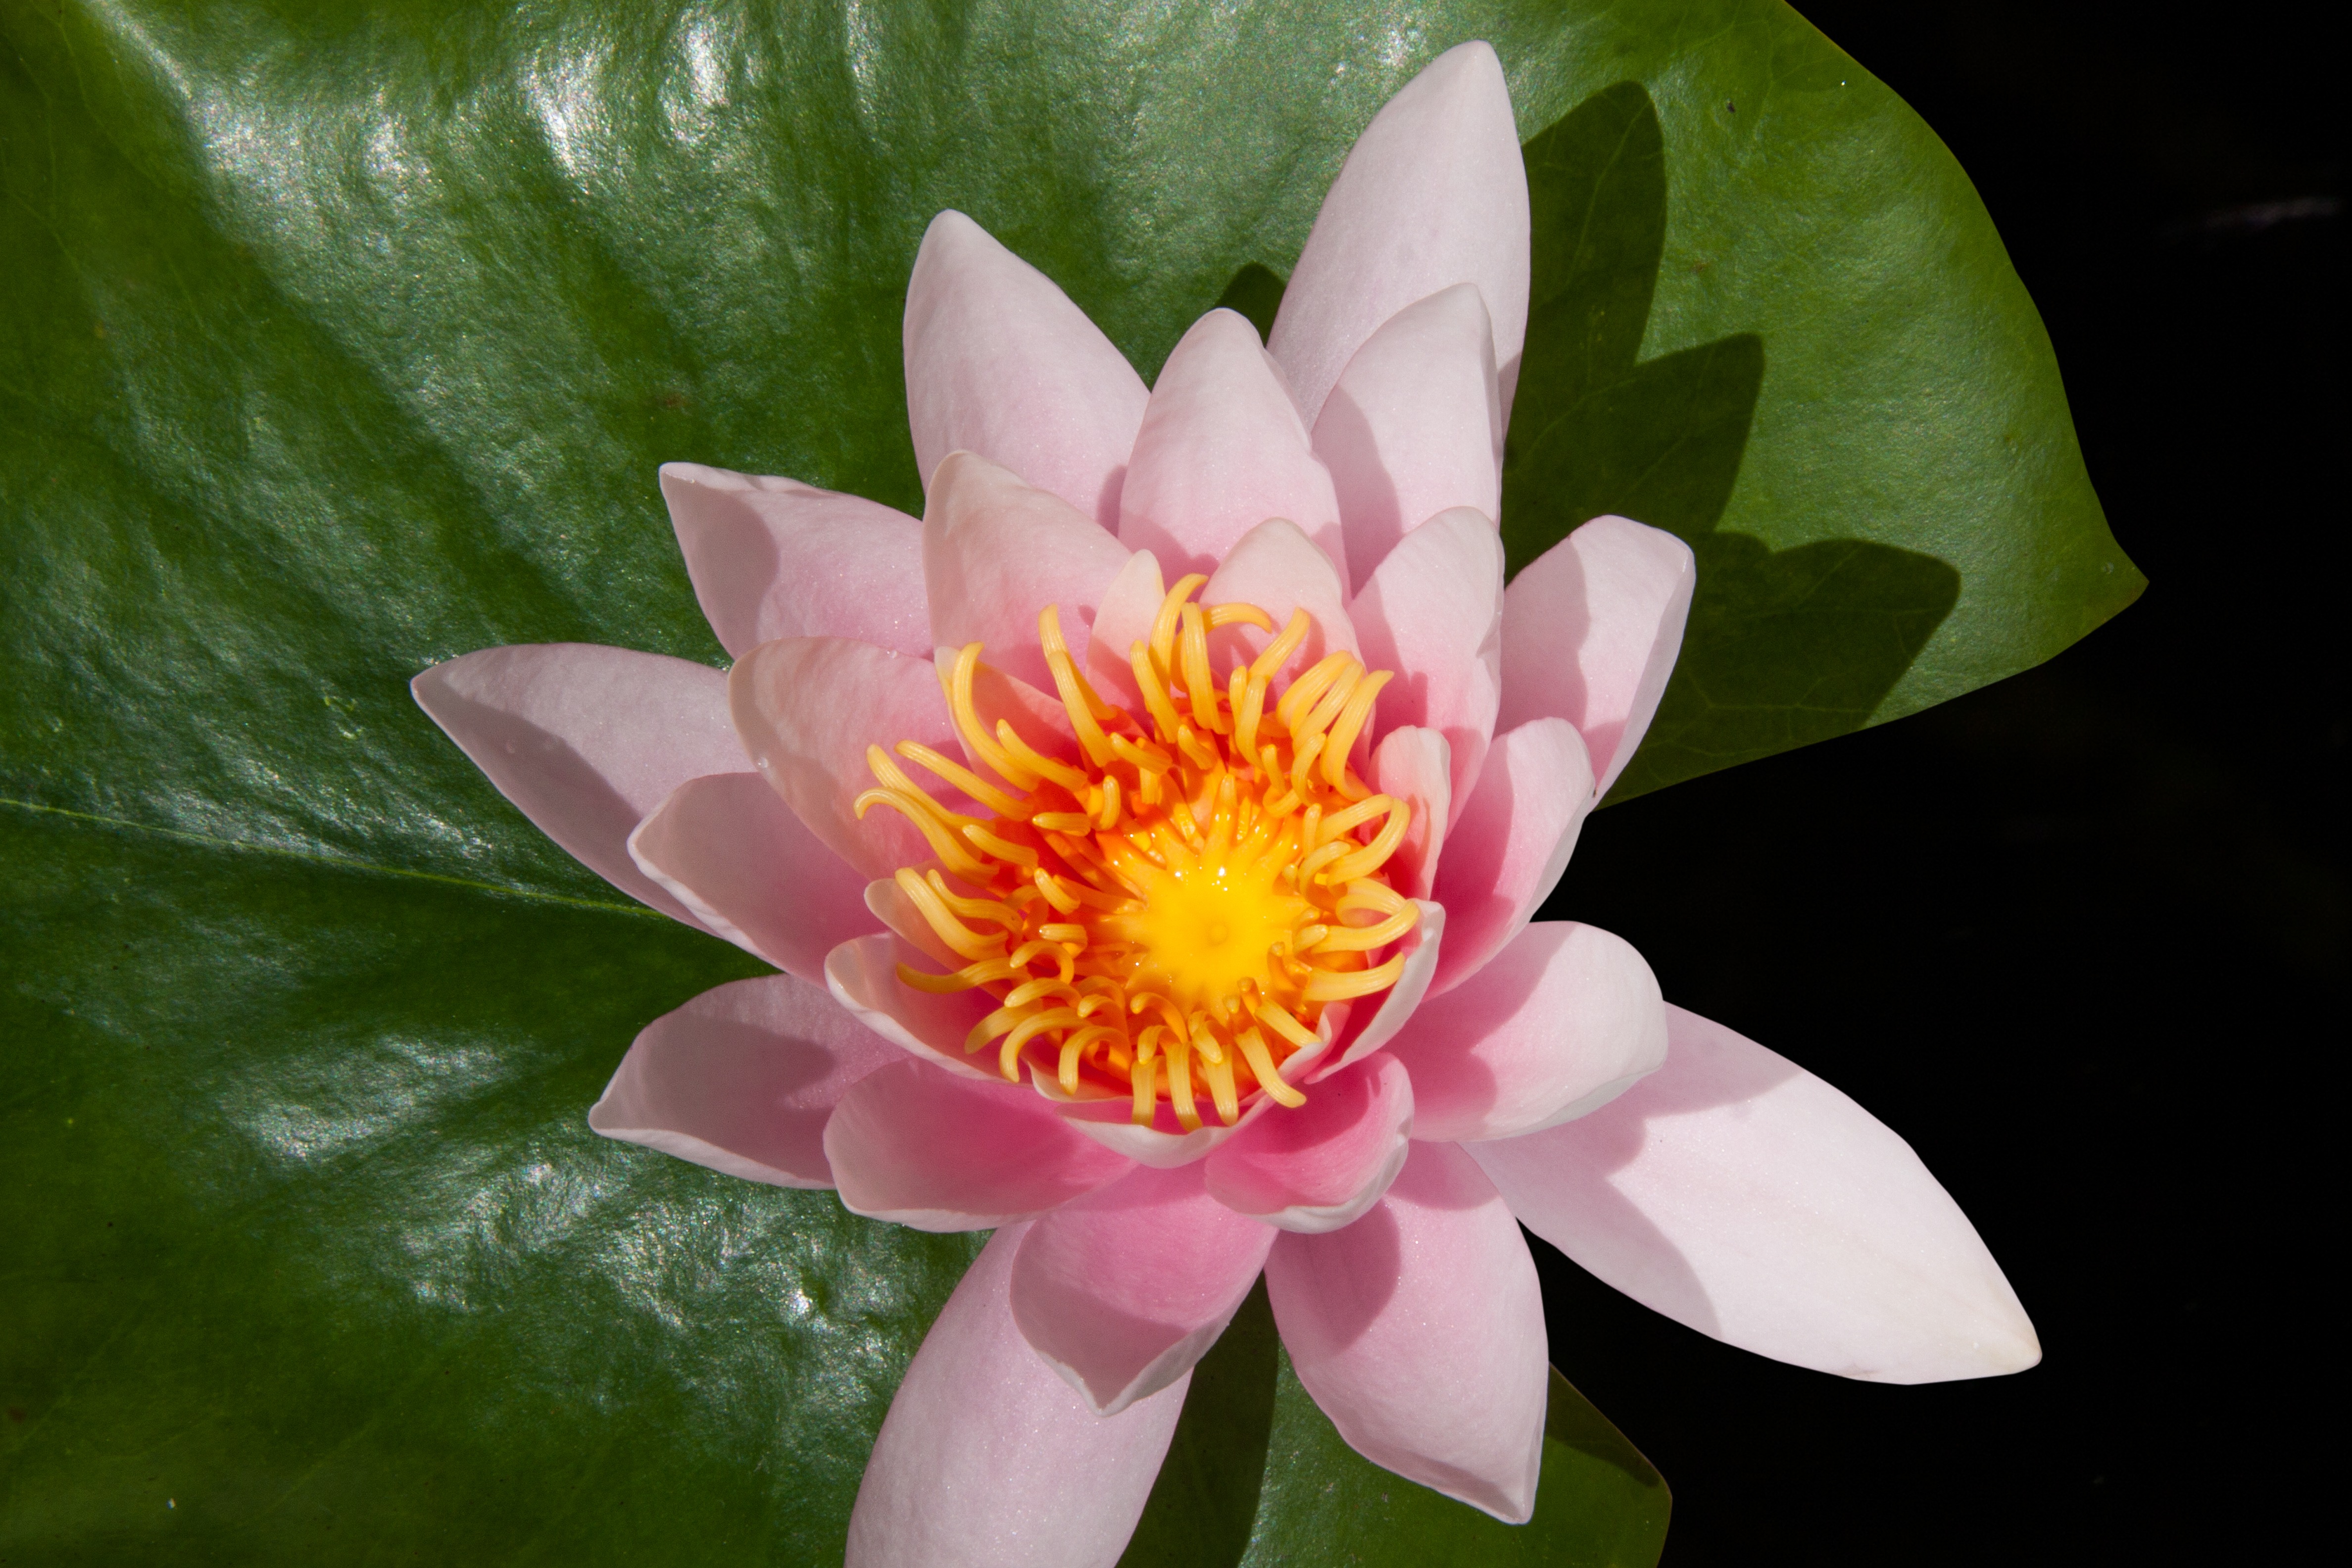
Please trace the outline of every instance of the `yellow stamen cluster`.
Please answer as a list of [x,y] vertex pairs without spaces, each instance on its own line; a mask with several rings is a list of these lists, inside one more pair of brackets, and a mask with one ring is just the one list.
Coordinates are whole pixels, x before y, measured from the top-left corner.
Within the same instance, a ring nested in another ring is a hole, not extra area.
[[938,993],[982,987],[1002,1001],[966,1038],[967,1053],[996,1043],[1001,1073],[1016,1083],[1024,1062],[1073,1097],[1131,1096],[1135,1122],[1151,1126],[1164,1100],[1183,1130],[1199,1128],[1202,1089],[1228,1126],[1255,1089],[1289,1107],[1305,1099],[1277,1070],[1297,1051],[1313,1045],[1327,1005],[1379,993],[1396,982],[1403,957],[1372,960],[1413,928],[1419,910],[1381,875],[1410,827],[1410,806],[1368,789],[1349,764],[1389,672],[1368,672],[1353,655],[1336,651],[1299,674],[1277,697],[1272,685],[1312,626],[1305,611],[1221,684],[1213,673],[1209,633],[1241,623],[1272,633],[1272,618],[1254,605],[1192,603],[1206,578],[1193,574],[1166,594],[1149,639],[1131,645],[1129,662],[1146,712],[1140,719],[1102,699],[1077,670],[1051,605],[1039,616],[1040,644],[1077,745],[1076,757],[1044,755],[1003,720],[988,727],[974,706],[982,645],[971,644],[939,672],[967,753],[999,783],[911,741],[894,750],[993,815],[987,820],[954,811],[916,785],[879,745],[867,750],[877,785],[856,798],[857,814],[882,804],[905,815],[927,838],[937,862],[896,872],[897,886],[943,947],[968,962],[944,976],[899,965],[905,984]]

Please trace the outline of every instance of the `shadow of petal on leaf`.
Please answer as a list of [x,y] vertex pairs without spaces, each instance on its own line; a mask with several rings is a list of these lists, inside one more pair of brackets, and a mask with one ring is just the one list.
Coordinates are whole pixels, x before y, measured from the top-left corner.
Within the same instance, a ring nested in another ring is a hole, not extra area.
[[1959,573],[1937,557],[1865,541],[1836,540],[1774,552],[1750,536],[1726,532],[1694,538],[1700,583],[1679,663],[1643,746],[1610,796],[1618,801],[1689,777],[1864,728],[1958,601]]
[[1276,1386],[1277,1336],[1262,1276],[1216,1343],[1195,1367],[1177,1427],[1140,1521],[1121,1562],[1122,1568],[1226,1567],[1242,1563],[1252,1541],[1267,1459]]
[[1958,600],[1959,574],[1935,557],[1862,540],[1822,541],[1776,553],[1753,537],[1715,534],[1738,480],[1768,363],[1764,338],[1742,332],[1645,361],[1638,360],[1663,255],[1667,216],[1664,137],[1647,89],[1632,81],[1603,89],[1526,145],[1533,224],[1533,303],[1525,360],[1506,449],[1501,526],[1513,574],[1592,517],[1613,513],[1676,532],[1698,555],[1696,593],[1679,661],[1655,721],[1609,799],[1619,802],[1664,784],[1864,727]]

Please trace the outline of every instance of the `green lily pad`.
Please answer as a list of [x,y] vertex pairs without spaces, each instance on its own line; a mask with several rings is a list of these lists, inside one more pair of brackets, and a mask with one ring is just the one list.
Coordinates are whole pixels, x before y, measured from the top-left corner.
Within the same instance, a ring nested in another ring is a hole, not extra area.
[[[937,7],[871,5],[64,0],[0,14],[0,595],[10,654],[0,692],[0,825],[7,878],[0,1206],[13,1250],[0,1324],[0,1556],[28,1561],[832,1561],[888,1392],[972,1247],[853,1219],[828,1195],[760,1189],[588,1134],[583,1113],[640,1025],[752,962],[621,901],[526,825],[412,707],[404,683],[427,662],[491,644],[578,638],[722,662],[697,612],[651,479],[669,458],[782,473],[915,507],[897,336],[905,278],[931,213],[961,206],[1057,279],[1148,374],[1220,292],[1263,318],[1355,132],[1419,65],[1463,38],[1492,38],[1510,71],[1538,209],[1537,311],[1511,436],[1505,527],[1517,563],[1600,509],[1643,517],[1692,539],[1703,573],[1683,668],[1622,794],[1908,711],[2047,658],[2137,590],[2084,476],[2048,343],[1967,180],[1917,118],[1783,6],[1763,0],[1437,4],[1391,16],[1341,1],[1106,13],[1071,0]],[[1165,1487],[1234,1480],[1218,1541],[1243,1553],[1340,1542],[1368,1563],[1514,1551],[1594,1562],[1654,1558],[1664,1489],[1601,1439],[1550,1442],[1538,1524],[1515,1533],[1358,1461],[1246,1333],[1205,1364]],[[1238,1448],[1200,1445],[1239,1367]]]

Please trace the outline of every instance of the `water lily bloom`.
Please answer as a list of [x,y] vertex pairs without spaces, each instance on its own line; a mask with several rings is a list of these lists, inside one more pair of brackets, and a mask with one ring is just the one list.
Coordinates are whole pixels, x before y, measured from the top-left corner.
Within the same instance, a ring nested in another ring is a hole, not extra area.
[[425,670],[417,700],[518,807],[616,888],[768,960],[782,973],[718,987],[644,1029],[589,1118],[596,1131],[754,1181],[836,1190],[854,1212],[934,1231],[994,1231],[910,1365],[881,1432],[850,1526],[853,1563],[1111,1563],[1128,1541],[1169,1442],[1192,1368],[1263,1273],[1291,1364],[1347,1440],[1372,1461],[1511,1521],[1528,1518],[1537,1485],[1549,1356],[1537,1277],[1520,1224],[1646,1305],[1735,1345],[1839,1374],[1906,1383],[2008,1373],[2038,1359],[2032,1329],[1975,1230],[1906,1144],[1833,1088],[1733,1031],[1668,1005],[1641,956],[1602,930],[1531,919],[1654,713],[1679,645],[1695,569],[1674,536],[1615,517],[1589,521],[1506,585],[1497,516],[1501,438],[1528,308],[1528,198],[1504,76],[1486,46],[1444,54],[1381,111],[1336,179],[1265,342],[1230,310],[1202,317],[1150,386],[1053,283],[952,211],[926,234],[907,299],[905,369],[924,517],[796,482],[673,463],[660,478],[693,584],[732,670],[604,647],[493,647]]

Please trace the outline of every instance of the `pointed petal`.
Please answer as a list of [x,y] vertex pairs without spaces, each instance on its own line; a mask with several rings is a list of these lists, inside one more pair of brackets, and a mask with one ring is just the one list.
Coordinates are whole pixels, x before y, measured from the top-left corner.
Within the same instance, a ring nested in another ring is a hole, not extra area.
[[1383,869],[1394,889],[1412,899],[1427,899],[1432,889],[1451,811],[1451,750],[1445,738],[1434,730],[1414,727],[1391,728],[1373,750],[1370,780],[1376,791],[1406,803],[1412,810],[1411,825],[1402,844]]
[[1222,308],[1201,318],[1173,350],[1151,395],[1122,492],[1118,536],[1130,549],[1150,549],[1173,574],[1211,571],[1250,530],[1271,516],[1290,520],[1335,562],[1345,562],[1338,504],[1329,475],[1313,453],[1309,437],[1278,369],[1245,318]]
[[1029,1227],[1014,1225],[996,1232],[952,1295],[906,1372],[866,1469],[849,1526],[845,1568],[1112,1568],[1127,1547],[1169,1446],[1189,1384],[1189,1375],[1116,1416],[1099,1416],[1032,1350],[1015,1325],[1009,1304],[1010,1276]]
[[640,824],[626,846],[639,868],[681,901],[709,931],[803,979],[822,986],[824,958],[837,943],[873,931],[876,924],[864,900],[864,877],[819,841],[758,773],[734,772],[687,781]]
[[1574,922],[1531,923],[1437,1005],[1420,1009],[1391,1047],[1412,1072],[1416,1101],[1415,1137],[1454,1142],[1517,1137],[1597,1110],[1664,1062],[1667,1046],[1664,1007],[1652,970],[1630,944],[1606,931]]
[[[1360,652],[1358,637],[1349,614],[1343,577],[1329,557],[1290,521],[1277,517],[1251,529],[1219,565],[1196,597],[1204,605],[1238,602],[1255,605],[1267,612],[1278,632],[1297,609],[1306,609],[1314,626],[1274,681],[1275,690],[1286,689],[1290,680],[1332,651]],[[1252,626],[1239,625],[1221,628],[1210,637],[1213,666],[1221,676],[1264,650],[1272,637]]]
[[807,1188],[831,1187],[834,1180],[823,1151],[824,1128],[840,1097],[868,1072],[903,1058],[900,1052],[845,1013],[822,988],[790,975],[770,975],[722,984],[656,1020],[639,1034],[588,1118],[591,1128],[607,1138],[647,1146],[722,1173],[772,1184]]
[[933,635],[939,646],[958,649],[976,639],[983,644],[986,661],[1043,689],[1051,689],[1052,679],[1038,644],[1038,616],[1048,604],[1059,605],[1059,624],[1075,657],[1085,660],[1089,628],[1105,594],[1129,559],[1129,550],[1054,495],[1024,483],[1009,471],[969,452],[957,452],[945,458],[935,472],[924,521],[924,568]]
[[1412,1082],[1403,1063],[1383,1052],[1316,1083],[1304,1106],[1274,1110],[1252,1123],[1202,1163],[1206,1190],[1220,1204],[1281,1229],[1314,1234],[1339,1229],[1359,1218],[1387,1191],[1405,1162],[1415,1114]]
[[1443,510],[1465,507],[1490,520],[1499,517],[1503,426],[1491,320],[1475,285],[1462,282],[1408,306],[1384,322],[1355,353],[1323,406],[1313,431],[1313,448],[1331,475],[1345,530],[1349,570],[1359,589],[1408,531]]
[[1188,1373],[1223,1331],[1259,1273],[1276,1232],[1210,1198],[1197,1166],[1172,1170],[1140,1169],[1046,1215],[1032,1226],[1014,1265],[1010,1292],[1013,1316],[1026,1340],[1096,1408],[1109,1415],[1160,1391]]
[[1546,717],[1497,735],[1475,791],[1446,841],[1435,896],[1447,908],[1450,926],[1446,949],[1431,990],[1443,994],[1475,973],[1520,931],[1559,879],[1592,801],[1591,776],[1582,744],[1574,728],[1564,720]]
[[559,845],[624,892],[688,924],[700,924],[680,901],[637,868],[625,846],[637,823],[678,785],[696,776],[740,770],[745,755],[727,721],[726,676],[685,660],[592,644],[551,644],[490,647],[426,668],[410,683],[415,700],[514,805]]
[[1368,667],[1397,670],[1399,678],[1381,692],[1378,716],[1380,733],[1402,724],[1440,731],[1451,748],[1451,801],[1465,807],[1474,793],[1494,731],[1503,677],[1504,555],[1498,532],[1486,516],[1466,509],[1438,513],[1414,528],[1389,555],[1349,606]]
[[1407,1164],[1383,1201],[1353,1226],[1322,1236],[1286,1234],[1278,1239],[1265,1265],[1270,1296],[1280,1335],[1299,1379],[1352,1447],[1377,1464],[1516,1524],[1531,1515],[1539,1466],[1549,1366],[1542,1305],[1535,1268],[1511,1213],[1469,1158],[1454,1144],[1414,1142]]
[[[866,748],[912,739],[952,754],[956,743],[932,663],[846,638],[783,638],[761,645],[737,662],[727,679],[728,702],[741,746],[767,781],[823,843],[868,879],[933,858],[921,834],[892,809],[873,808],[862,821],[853,806],[857,795],[876,784],[866,757]],[[921,784],[925,776],[914,769],[908,774]]]
[[1345,365],[1380,326],[1408,305],[1459,282],[1475,283],[1492,319],[1506,416],[1526,328],[1529,284],[1530,217],[1524,167],[1507,85],[1492,47],[1477,41],[1449,49],[1397,93],[1364,130],[1327,196],[1284,295],[1268,343],[1311,426]]
[[1669,1005],[1670,1050],[1665,1067],[1593,1115],[1528,1137],[1469,1146],[1522,1221],[1591,1272],[1653,1309],[1716,1338],[1776,1359],[1849,1377],[1905,1384],[2003,1374],[2035,1364],[2040,1346],[2018,1299],[1966,1216],[1906,1143],[1843,1094],[1786,1059],[1723,1026]]
[[1090,629],[1086,656],[1086,675],[1100,695],[1139,714],[1144,706],[1129,664],[1129,650],[1136,642],[1147,642],[1167,590],[1157,558],[1149,551],[1136,551],[1105,592]]
[[970,450],[1055,496],[1106,530],[1117,527],[1120,481],[1149,399],[1144,384],[1117,349],[1053,281],[1013,254],[961,212],[941,212],[928,228],[908,288],[904,335],[909,418],[919,471],[929,488],[940,462],[952,450]]
[[824,965],[825,983],[836,1001],[866,1026],[913,1056],[958,1075],[986,1082],[1003,1083],[992,1058],[967,1056],[962,1047],[970,1032],[995,1005],[995,997],[979,989],[942,994],[908,987],[898,979],[896,970],[900,962],[925,972],[935,972],[919,947],[880,933],[845,941],[829,953]]
[[1416,900],[1420,917],[1414,928],[1396,945],[1405,961],[1395,983],[1381,995],[1379,1005],[1327,1072],[1334,1072],[1360,1061],[1392,1039],[1419,1008],[1443,963],[1443,942],[1449,916],[1443,906],[1429,900]]
[[1670,532],[1606,515],[1581,525],[1518,574],[1507,592],[1503,620],[1504,686],[1499,723],[1507,728],[1547,714],[1569,720],[1585,741],[1599,781],[1594,798],[1603,797],[1633,754],[1660,702],[1679,649],[1695,585],[1695,562],[1689,547]]
[[847,637],[919,657],[928,655],[931,643],[921,583],[920,523],[882,504],[784,479],[748,475],[692,463],[672,462],[660,468],[660,483],[698,602],[722,646],[736,658],[763,641],[783,637]]
[[901,1059],[866,1075],[842,1097],[824,1130],[824,1148],[845,1206],[856,1213],[934,1232],[983,1229],[1051,1211],[1117,1178],[1134,1167],[1126,1161],[1067,1129],[1051,1109],[1023,1086],[961,1078],[921,1061]]

